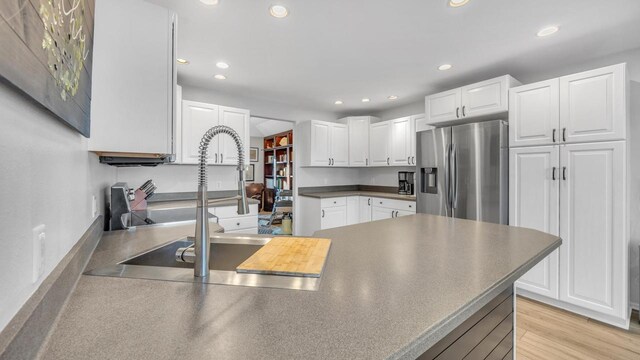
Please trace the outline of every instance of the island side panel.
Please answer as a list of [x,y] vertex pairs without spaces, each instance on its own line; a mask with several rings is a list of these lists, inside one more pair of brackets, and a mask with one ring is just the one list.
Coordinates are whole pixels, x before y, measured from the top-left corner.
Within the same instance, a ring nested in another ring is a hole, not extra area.
[[509,288],[497,296],[418,358],[420,360],[487,359],[493,359],[500,360],[513,358],[514,306],[514,297],[513,286]]

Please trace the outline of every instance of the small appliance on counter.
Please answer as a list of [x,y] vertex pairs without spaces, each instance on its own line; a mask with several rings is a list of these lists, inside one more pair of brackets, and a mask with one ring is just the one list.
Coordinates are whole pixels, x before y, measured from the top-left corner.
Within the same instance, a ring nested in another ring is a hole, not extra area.
[[115,184],[111,187],[109,221],[109,230],[119,230],[129,228],[134,222],[134,218],[143,218],[141,224],[150,224],[155,223],[146,217],[147,201],[154,193],[157,188],[151,179],[135,190],[129,187],[127,183],[121,182]]
[[398,172],[399,187],[398,188],[398,194],[403,195],[414,195],[414,172],[400,171],[402,172]]

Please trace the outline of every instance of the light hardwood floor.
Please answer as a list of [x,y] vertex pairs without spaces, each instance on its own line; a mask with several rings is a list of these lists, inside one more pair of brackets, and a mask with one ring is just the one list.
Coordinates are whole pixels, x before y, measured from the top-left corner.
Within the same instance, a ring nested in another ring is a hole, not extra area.
[[599,359],[623,359],[640,360],[640,326],[638,322],[638,313],[634,311],[631,321],[630,331],[626,331],[607,325],[585,317],[554,308],[526,298],[517,297],[516,335],[518,360],[528,360],[551,359],[555,360],[574,359],[586,360]]

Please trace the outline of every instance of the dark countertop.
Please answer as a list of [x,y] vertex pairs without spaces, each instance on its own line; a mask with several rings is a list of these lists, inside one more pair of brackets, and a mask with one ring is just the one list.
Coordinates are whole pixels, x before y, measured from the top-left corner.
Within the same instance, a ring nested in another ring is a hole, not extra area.
[[416,201],[416,195],[402,195],[395,193],[368,191],[352,190],[354,191],[337,191],[317,192],[298,195],[303,196],[317,198],[330,198],[352,196],[365,196],[392,199],[411,201]]
[[[187,358],[244,359],[404,359],[415,358],[559,246],[561,241],[558,237],[532,230],[420,214],[321,231],[314,235],[333,239],[319,291],[314,292],[88,276],[81,277],[42,353],[44,359],[164,359]],[[104,235],[90,262],[89,269],[123,259],[140,251],[193,232],[193,226],[185,226],[114,232]]]

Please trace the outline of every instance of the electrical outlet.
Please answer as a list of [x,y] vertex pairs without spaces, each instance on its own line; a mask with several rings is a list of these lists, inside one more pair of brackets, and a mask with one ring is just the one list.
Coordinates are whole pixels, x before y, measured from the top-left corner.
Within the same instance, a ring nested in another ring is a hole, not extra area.
[[91,217],[94,218],[97,216],[97,200],[95,195],[93,195],[92,198]]
[[36,283],[40,279],[44,273],[45,257],[45,225],[41,224],[32,229],[33,239],[33,264],[32,283]]

